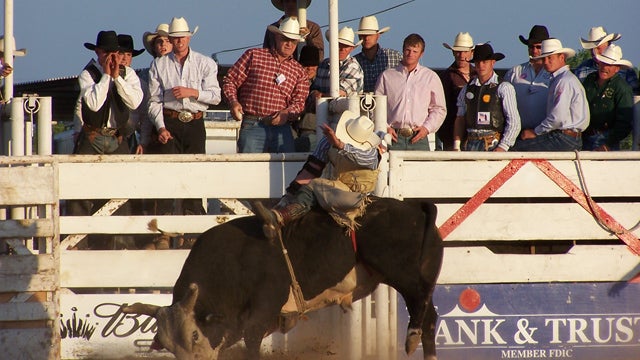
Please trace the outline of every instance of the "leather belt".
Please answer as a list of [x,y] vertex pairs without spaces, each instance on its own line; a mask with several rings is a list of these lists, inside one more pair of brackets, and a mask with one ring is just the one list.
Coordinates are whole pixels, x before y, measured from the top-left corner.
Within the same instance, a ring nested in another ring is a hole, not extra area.
[[120,134],[119,129],[115,128],[102,127],[102,128],[95,127],[87,124],[83,124],[83,129],[87,132],[94,132],[104,136],[113,136],[117,137],[121,135]]
[[556,131],[558,131],[564,134],[572,137],[578,139],[576,138],[581,138],[581,132],[569,129],[560,129]]
[[177,111],[170,109],[164,109],[163,110],[163,116],[177,119],[183,122],[187,123],[193,120],[198,120],[203,118],[203,112],[201,111],[194,113],[186,111]]
[[254,115],[244,114],[243,116],[243,120],[247,120],[261,122],[265,124],[266,125],[271,125],[274,118],[273,116],[258,116]]

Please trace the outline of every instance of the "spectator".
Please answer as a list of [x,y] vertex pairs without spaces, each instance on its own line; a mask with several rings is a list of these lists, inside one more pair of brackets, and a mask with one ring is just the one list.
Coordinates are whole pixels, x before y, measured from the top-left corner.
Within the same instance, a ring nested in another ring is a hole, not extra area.
[[[473,55],[474,44],[472,38],[468,32],[461,32],[456,35],[453,46],[443,42],[444,47],[451,50],[455,61],[440,75],[447,105],[447,113],[444,121],[436,133],[436,150],[443,150],[448,151],[453,150],[453,131],[457,110],[457,99],[458,95],[462,89],[471,79],[475,74],[475,70],[470,61]],[[462,141],[466,138],[466,134],[463,135]]]
[[623,68],[633,68],[632,62],[622,59],[622,51],[619,46],[612,44],[600,54],[596,54],[595,58],[598,63],[598,71],[587,76],[583,83],[590,112],[590,123],[583,135],[583,150],[602,151],[619,150],[621,140],[628,136],[632,129],[633,119],[633,95],[631,87],[620,77],[615,75]]
[[461,91],[457,100],[458,110],[454,130],[454,150],[460,150],[463,134],[466,130],[467,139],[462,149],[468,151],[508,151],[513,144],[520,131],[520,117],[518,112],[515,91],[510,83],[499,80],[494,70],[495,62],[504,59],[503,53],[494,53],[492,46],[487,43],[475,46],[473,60],[477,74]]
[[[128,67],[131,67],[133,57],[137,56],[143,53],[145,49],[136,50],[134,49],[133,38],[127,34],[118,34],[119,53],[122,57],[122,61],[121,64]],[[137,113],[141,106],[144,100],[144,88],[143,90],[143,99],[138,107],[130,112],[128,124],[125,133],[130,150],[133,153],[138,153],[139,142],[135,134],[136,130],[138,133],[140,129],[140,124],[139,117]],[[142,80],[141,83],[141,90],[142,88]]]
[[[577,67],[573,71],[582,83],[589,74],[597,71],[597,63],[595,60],[595,55],[600,54],[613,42],[619,40],[622,35],[617,33],[607,33],[605,29],[601,26],[590,28],[587,39],[581,38],[580,41],[583,48],[591,50],[591,58],[584,61]],[[621,76],[632,88],[636,93],[640,90],[639,85],[638,77],[634,69],[630,68],[622,68],[617,75]]]
[[363,91],[366,93],[374,93],[376,83],[379,77],[385,69],[395,68],[399,63],[402,58],[401,53],[396,50],[381,47],[379,43],[380,35],[391,29],[389,26],[379,29],[378,22],[376,16],[365,16],[360,19],[359,28],[356,33],[362,42],[362,51],[354,56],[362,68],[364,75],[364,86]]
[[512,151],[573,151],[582,149],[582,132],[589,126],[589,110],[583,86],[578,79],[569,69],[566,60],[575,55],[575,50],[568,48],[564,48],[560,40],[553,38],[542,41],[541,55],[535,58],[543,58],[545,70],[552,74],[547,98],[545,119],[536,128],[523,129]]
[[[296,152],[308,152],[314,150],[317,142],[316,129],[315,98],[308,96],[305,105],[305,109],[298,122],[294,122],[294,128],[297,136],[294,141]],[[308,77],[309,85],[313,82],[316,76],[319,63],[318,56],[320,50],[312,45],[305,45],[301,50],[299,62],[305,70]]]
[[172,52],[173,48],[168,36],[169,28],[169,24],[162,23],[158,25],[155,32],[145,32],[143,35],[143,44],[148,53],[154,58],[162,56]]
[[520,41],[528,47],[528,53],[529,61],[515,66],[506,72],[504,79],[512,84],[515,89],[519,112],[521,119],[522,129],[534,128],[540,124],[546,115],[545,109],[551,76],[544,68],[544,60],[541,58],[537,58],[541,53],[541,47],[542,41],[549,38],[549,34],[547,28],[541,25],[534,25],[529,34],[529,38],[525,39],[521,34],[519,37]]
[[387,118],[388,126],[387,131],[391,136],[392,142],[388,150],[420,150],[429,151],[430,147],[427,135],[436,132],[444,120],[447,111],[445,97],[441,80],[433,70],[419,64],[425,50],[425,42],[419,34],[411,34],[404,39],[403,46],[403,56],[400,65],[392,69],[385,70],[378,79],[375,90],[375,95],[387,95]]
[[[299,35],[306,39],[306,44],[314,46],[319,49],[318,57],[318,61],[322,60],[324,56],[324,42],[320,26],[316,23],[307,19],[306,22],[306,27],[301,27]],[[291,17],[298,18],[298,10],[297,0],[271,0],[274,7],[284,12],[283,16],[277,21],[269,25],[278,28],[279,28],[284,19]],[[270,49],[275,46],[275,35],[268,27],[265,33],[263,44],[263,48]],[[299,58],[297,48],[292,55],[294,59],[298,60]],[[311,3],[311,0],[305,0],[306,4],[304,6],[305,9],[309,7]]]
[[269,31],[276,33],[274,48],[248,49],[229,70],[223,81],[224,93],[230,104],[231,114],[235,120],[242,121],[238,142],[238,150],[242,153],[283,152],[294,152],[294,142],[290,123],[298,120],[303,110],[309,87],[308,77],[301,65],[292,56],[299,41],[304,39],[300,34],[298,21],[294,18],[286,18],[281,22],[280,27],[269,26]]

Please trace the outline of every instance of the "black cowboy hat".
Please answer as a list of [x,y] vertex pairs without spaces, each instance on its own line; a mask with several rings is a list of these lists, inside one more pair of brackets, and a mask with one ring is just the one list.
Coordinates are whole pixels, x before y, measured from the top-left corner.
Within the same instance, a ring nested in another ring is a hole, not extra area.
[[534,25],[531,29],[529,35],[529,39],[525,39],[522,35],[519,35],[519,39],[523,44],[528,45],[536,44],[540,43],[544,40],[550,39],[549,33],[546,27],[542,25]]
[[299,61],[302,66],[318,66],[320,61],[319,56],[319,49],[312,45],[305,45],[300,52],[300,56]]
[[494,60],[499,61],[505,58],[505,55],[501,53],[494,53],[493,49],[490,44],[486,43],[484,44],[480,44],[475,46],[473,57],[470,61],[471,62],[481,61],[486,60]]
[[134,49],[133,40],[132,36],[127,34],[118,34],[117,37],[119,47],[119,51],[127,52],[131,52],[133,57],[137,56],[143,53],[146,50],[142,49],[136,50]]
[[119,50],[118,41],[117,35],[115,31],[100,31],[97,36],[97,39],[95,44],[88,43],[84,43],[85,48],[92,50],[99,48],[105,51],[110,52],[114,52]]

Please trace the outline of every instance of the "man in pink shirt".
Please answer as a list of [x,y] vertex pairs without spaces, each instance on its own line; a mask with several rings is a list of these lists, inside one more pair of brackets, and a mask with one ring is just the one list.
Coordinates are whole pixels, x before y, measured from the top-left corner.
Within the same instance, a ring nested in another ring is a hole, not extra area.
[[387,95],[387,131],[392,137],[392,143],[388,150],[430,150],[427,135],[436,132],[444,121],[446,114],[446,102],[443,87],[439,76],[432,70],[419,64],[425,49],[425,42],[419,34],[411,34],[404,39],[403,46],[403,59],[397,67],[385,70],[378,79],[375,90],[375,95]]

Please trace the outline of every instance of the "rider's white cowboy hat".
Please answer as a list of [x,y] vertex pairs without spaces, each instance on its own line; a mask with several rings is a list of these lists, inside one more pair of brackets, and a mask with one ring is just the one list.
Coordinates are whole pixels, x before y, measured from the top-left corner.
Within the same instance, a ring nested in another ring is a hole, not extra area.
[[599,46],[604,43],[619,40],[622,34],[612,33],[607,33],[603,26],[599,26],[597,27],[592,27],[589,32],[587,39],[581,38],[580,40],[581,44],[584,49],[592,49]]
[[299,23],[296,17],[287,17],[281,22],[279,27],[272,25],[268,25],[268,30],[274,33],[280,34],[290,39],[300,41],[304,41],[304,37],[300,33],[300,28]]
[[169,25],[168,35],[171,37],[188,37],[192,36],[197,32],[199,27],[197,25],[191,32],[187,21],[182,17],[178,18],[174,17]]
[[[362,40],[360,40],[356,43],[355,41],[354,43],[355,38],[355,34],[352,28],[348,27],[343,27],[343,28],[339,30],[338,37],[338,42],[342,44],[355,47],[359,46],[362,42]],[[325,34],[326,39],[329,40],[329,37],[330,33],[328,29]]]
[[168,36],[169,28],[169,24],[164,23],[158,25],[155,32],[145,32],[143,35],[143,44],[146,49],[153,57],[155,52],[153,43],[158,36]]
[[632,63],[628,60],[622,59],[623,54],[622,53],[622,49],[618,46],[614,44],[610,44],[601,54],[596,54],[595,57],[598,61],[610,65],[618,65],[624,67],[629,68],[633,67]]
[[541,55],[533,58],[534,59],[540,59],[548,56],[554,54],[564,53],[568,59],[574,56],[576,52],[572,49],[563,47],[561,42],[559,39],[551,38],[542,41],[541,45],[542,47],[541,51]]
[[366,35],[381,34],[390,30],[390,27],[388,26],[381,29],[379,27],[377,19],[375,16],[365,16],[360,19],[358,31],[357,30],[356,34],[361,35]]
[[451,46],[447,43],[443,43],[443,46],[448,49],[455,51],[469,51],[474,49],[474,45],[473,40],[471,36],[468,32],[461,32],[456,35],[453,46]]
[[370,149],[379,145],[381,141],[380,137],[375,133],[374,124],[369,118],[347,110],[343,112],[336,126],[335,134],[338,139],[359,149],[366,150]]

